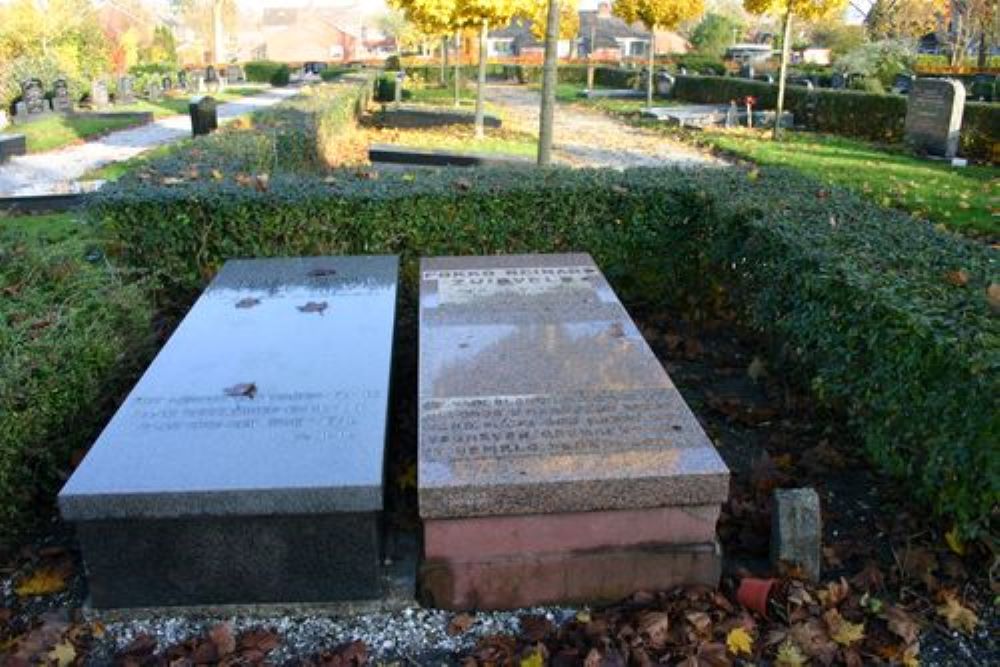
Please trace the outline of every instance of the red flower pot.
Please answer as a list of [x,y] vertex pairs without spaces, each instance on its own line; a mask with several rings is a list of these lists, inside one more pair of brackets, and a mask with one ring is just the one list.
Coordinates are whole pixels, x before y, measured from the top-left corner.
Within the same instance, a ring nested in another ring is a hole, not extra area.
[[752,578],[748,577],[741,580],[736,596],[739,603],[743,606],[758,613],[765,618],[767,617],[767,604],[774,586],[778,581],[774,579],[766,579]]

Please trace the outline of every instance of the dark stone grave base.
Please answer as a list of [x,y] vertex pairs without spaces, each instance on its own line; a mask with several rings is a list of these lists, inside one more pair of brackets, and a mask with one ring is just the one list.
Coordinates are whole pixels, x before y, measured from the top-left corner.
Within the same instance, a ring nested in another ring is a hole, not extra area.
[[579,97],[589,99],[645,99],[648,93],[644,90],[634,89],[586,89],[579,92]]
[[4,135],[0,134],[0,163],[6,162],[10,157],[24,155],[26,154],[26,139],[25,135],[18,134]]
[[382,592],[380,513],[371,512],[352,514],[204,517],[86,521],[76,523],[87,571],[91,606],[96,608],[141,607],[218,604],[303,603],[372,598]]
[[[475,113],[463,111],[416,108],[403,106],[397,109],[387,108],[372,115],[375,123],[384,127],[401,128],[426,128],[441,127],[453,125],[474,125],[475,119]],[[503,125],[499,118],[486,114],[484,118],[484,126],[488,128],[499,128]]]
[[372,144],[369,148],[369,160],[373,163],[379,163],[402,164],[420,166],[457,166],[466,167],[489,166],[530,166],[535,163],[522,158],[472,153],[462,153],[380,144]]
[[443,559],[427,559],[420,568],[421,596],[431,606],[454,610],[500,610],[548,604],[595,604],[616,602],[639,591],[662,590],[682,585],[703,585],[717,588],[721,574],[721,551],[717,543],[681,545],[646,545],[627,548],[517,555],[478,561],[463,561]]

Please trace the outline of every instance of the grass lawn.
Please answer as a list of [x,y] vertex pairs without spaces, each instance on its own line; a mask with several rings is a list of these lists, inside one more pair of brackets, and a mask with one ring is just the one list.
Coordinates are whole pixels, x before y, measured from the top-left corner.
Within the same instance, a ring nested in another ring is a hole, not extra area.
[[81,176],[80,180],[106,180],[111,181],[119,179],[123,175],[140,167],[150,160],[164,156],[184,146],[189,140],[183,140],[169,144],[165,144],[149,150],[127,160],[109,163],[86,172]]
[[[407,104],[426,104],[440,106],[452,106],[454,102],[454,86],[443,87],[433,86],[408,89],[411,94],[410,98],[403,102]],[[475,86],[463,85],[460,89],[460,106],[474,106],[476,94]]]
[[1000,234],[1000,169],[989,166],[951,167],[949,163],[918,158],[855,140],[835,136],[803,132],[786,132],[780,141],[773,141],[767,131],[730,130],[683,133],[691,140],[764,165],[779,165],[797,169],[831,185],[842,186],[864,194],[885,206],[899,208],[968,235],[994,237]]
[[[46,118],[21,125],[9,130],[26,136],[28,153],[39,153],[83,142],[110,132],[135,125],[134,118],[94,118],[83,116],[69,116],[53,115]],[[126,112],[152,112],[155,119],[187,112],[189,97],[185,96],[164,97],[160,102],[139,101],[132,105],[115,107],[115,111]],[[246,87],[234,87],[214,96],[220,102],[226,102],[260,92],[262,88]]]
[[0,243],[16,238],[25,240],[32,243],[58,243],[70,240],[85,240],[93,237],[93,229],[83,224],[77,214],[70,212],[41,215],[11,216],[0,215]]

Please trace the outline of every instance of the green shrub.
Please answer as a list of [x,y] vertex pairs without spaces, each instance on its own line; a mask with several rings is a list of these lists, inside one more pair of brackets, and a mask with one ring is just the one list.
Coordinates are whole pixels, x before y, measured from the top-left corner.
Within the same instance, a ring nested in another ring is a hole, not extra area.
[[287,64],[271,61],[262,60],[249,62],[244,66],[244,71],[248,82],[264,83],[268,83],[274,86],[284,86],[288,84],[290,79],[290,70]]
[[401,68],[400,57],[394,54],[387,57],[384,64],[384,69],[387,71],[399,71]]
[[128,283],[102,259],[92,262],[85,261],[83,244],[73,241],[46,248],[7,237],[0,239],[0,284],[5,290],[0,302],[0,526],[0,546],[13,540],[19,531],[31,523],[32,510],[40,503],[50,502],[75,454],[89,446],[141,367],[152,355],[151,307],[139,283]]
[[[812,130],[882,142],[898,143],[903,141],[907,98],[899,95],[872,94],[859,91],[815,89],[811,92],[804,87],[790,86],[786,92],[786,109],[794,114],[796,123]],[[734,77],[700,77],[678,76],[672,94],[677,99],[690,102],[724,104],[750,95],[757,98],[759,107],[773,109],[776,104],[778,85]],[[997,129],[1000,124],[1000,104],[966,103],[961,136],[961,153],[967,157],[982,160],[993,160],[993,145],[1000,134]]]
[[693,53],[678,56],[675,60],[677,67],[683,66],[689,70],[704,74],[724,75],[726,72],[726,67],[721,57],[703,54]]
[[[374,99],[378,102],[391,102],[395,100],[395,94],[397,83],[397,79],[395,74],[383,74],[376,79]],[[412,93],[404,88],[401,92],[401,99],[411,99]]]
[[[985,287],[996,281],[996,250],[936,231],[930,226],[789,171],[762,169],[753,176],[734,168],[699,172],[665,169],[638,169],[625,171],[547,170],[525,179],[523,170],[445,170],[406,175],[387,172],[374,181],[347,172],[326,179],[278,175],[266,194],[229,180],[209,187],[195,182],[156,187],[138,182],[110,184],[96,197],[92,212],[119,241],[124,263],[150,270],[170,300],[186,305],[217,268],[229,257],[312,254],[397,253],[403,255],[407,289],[414,289],[416,258],[426,255],[590,251],[628,303],[710,304],[718,289],[726,287],[747,323],[769,334],[777,355],[825,402],[845,414],[872,458],[885,469],[907,478],[915,493],[971,534],[988,530],[991,513],[1000,497],[1000,415],[995,408],[1000,389],[1000,320],[990,313]],[[948,274],[965,271],[961,287],[948,281]]]

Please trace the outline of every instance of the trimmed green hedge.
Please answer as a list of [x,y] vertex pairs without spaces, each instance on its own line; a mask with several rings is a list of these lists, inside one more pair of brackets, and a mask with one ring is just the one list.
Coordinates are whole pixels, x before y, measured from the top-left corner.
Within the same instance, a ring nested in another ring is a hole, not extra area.
[[248,82],[267,83],[279,87],[288,85],[290,78],[290,69],[287,64],[271,61],[262,60],[249,62],[244,66],[244,71]]
[[303,88],[301,93],[272,107],[254,112],[249,118],[232,124],[213,134],[198,138],[162,156],[148,160],[136,178],[158,181],[185,178],[206,178],[213,174],[252,174],[296,171],[307,172],[323,171],[336,162],[337,145],[356,118],[366,107],[370,96],[371,80],[369,74],[344,75],[337,83],[316,85]]
[[[786,93],[786,108],[795,115],[796,122],[812,130],[877,141],[894,143],[903,141],[907,100],[904,96],[865,93],[861,91],[815,89],[810,93],[806,87],[789,86]],[[732,77],[678,76],[672,94],[678,100],[699,103],[725,103],[748,96],[757,97],[759,106],[773,109],[776,105],[778,85]],[[961,135],[961,154],[974,159],[993,160],[993,146],[1000,138],[1000,105],[986,103],[966,102]]]
[[72,456],[89,446],[115,405],[150,358],[153,347],[151,308],[140,283],[128,283],[101,258],[92,263],[84,259],[85,245],[74,241],[43,248],[32,242],[0,238],[0,368],[0,526],[0,546],[9,546],[20,530],[30,524],[35,504],[48,503],[62,482]]
[[[995,250],[937,231],[928,225],[788,171],[767,169],[749,172],[735,168],[724,170],[635,169],[626,171],[546,170],[526,179],[522,170],[445,170],[404,175],[387,172],[373,181],[348,172],[324,178],[277,176],[266,194],[229,180],[211,187],[191,182],[163,188],[125,179],[101,190],[91,211],[119,241],[124,263],[149,269],[172,301],[186,305],[223,262],[229,257],[313,254],[398,253],[403,256],[407,288],[414,289],[418,256],[579,250],[591,252],[628,303],[661,301],[675,305],[712,303],[719,288],[726,288],[742,311],[745,323],[765,331],[775,345],[776,355],[798,371],[819,397],[845,414],[872,458],[885,469],[907,478],[915,493],[971,534],[986,532],[1000,493],[1000,411],[1000,319],[991,313],[985,288],[998,281]],[[968,279],[958,287],[946,275],[961,270]]]

